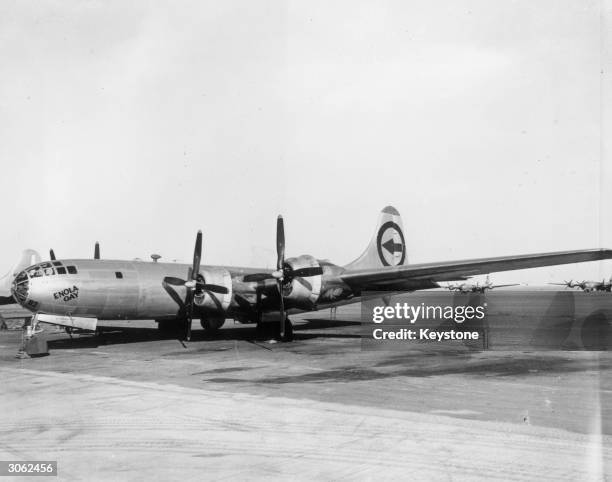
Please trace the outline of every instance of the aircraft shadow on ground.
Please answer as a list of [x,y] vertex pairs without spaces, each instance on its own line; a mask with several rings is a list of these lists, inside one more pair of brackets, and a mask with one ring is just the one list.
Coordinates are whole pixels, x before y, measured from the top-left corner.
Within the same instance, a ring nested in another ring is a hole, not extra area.
[[[156,326],[148,327],[136,327],[124,326],[118,327],[106,326],[101,328],[99,335],[89,334],[83,334],[75,335],[71,338],[51,339],[47,342],[49,349],[66,349],[95,348],[101,346],[148,342],[164,340],[180,340],[179,335],[171,333],[166,334],[159,331]],[[325,330],[350,326],[359,326],[360,322],[353,322],[338,320],[328,320],[314,319],[294,326],[294,340],[298,341],[319,338],[361,338],[360,333],[330,333]],[[209,334],[201,330],[193,330],[190,343],[201,342],[228,341],[234,340],[251,342],[268,340],[274,336],[274,327],[271,322],[258,337],[255,325],[249,325],[237,330],[229,329],[221,329],[215,333]],[[322,330],[313,333],[309,330]]]

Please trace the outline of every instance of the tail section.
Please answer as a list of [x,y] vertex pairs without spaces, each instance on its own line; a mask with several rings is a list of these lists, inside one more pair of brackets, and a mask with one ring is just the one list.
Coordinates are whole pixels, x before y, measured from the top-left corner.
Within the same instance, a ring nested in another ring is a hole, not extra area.
[[387,206],[381,211],[375,233],[370,243],[362,255],[354,261],[344,267],[348,270],[353,270],[373,268],[388,266],[398,266],[408,264],[406,253],[406,247],[401,217],[398,211],[392,206]]
[[6,275],[0,279],[0,296],[10,296],[10,287],[16,274],[28,267],[41,262],[41,257],[37,251],[31,249],[27,249],[23,251],[20,259]]

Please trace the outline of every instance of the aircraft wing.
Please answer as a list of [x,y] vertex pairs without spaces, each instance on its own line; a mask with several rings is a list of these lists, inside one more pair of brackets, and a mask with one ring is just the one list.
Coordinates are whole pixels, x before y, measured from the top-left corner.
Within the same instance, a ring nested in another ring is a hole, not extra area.
[[404,282],[412,280],[449,281],[460,279],[463,277],[498,272],[556,265],[602,260],[612,258],[612,249],[594,249],[590,250],[568,251],[521,255],[429,263],[373,268],[348,271],[340,275],[343,281],[353,288],[361,290],[377,290],[390,288],[394,285],[400,285]]

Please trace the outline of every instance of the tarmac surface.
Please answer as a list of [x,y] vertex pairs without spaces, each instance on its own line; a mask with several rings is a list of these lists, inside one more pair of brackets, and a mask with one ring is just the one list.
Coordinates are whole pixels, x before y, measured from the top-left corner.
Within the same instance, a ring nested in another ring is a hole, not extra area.
[[[255,340],[254,326],[228,324],[214,336],[196,329],[191,343],[160,336],[154,322],[105,322],[102,336],[80,335],[72,337],[45,326],[50,356],[21,360],[15,358],[20,341],[20,331],[0,331],[0,432],[0,460],[58,460],[59,480],[169,480],[283,478],[364,479],[459,480],[492,479],[603,480],[612,477],[612,356],[606,351],[511,349],[484,350],[462,344],[421,344],[406,350],[362,351],[359,304],[340,308],[334,321],[328,311],[295,316],[295,342],[273,343]],[[520,317],[532,316],[523,309]]]

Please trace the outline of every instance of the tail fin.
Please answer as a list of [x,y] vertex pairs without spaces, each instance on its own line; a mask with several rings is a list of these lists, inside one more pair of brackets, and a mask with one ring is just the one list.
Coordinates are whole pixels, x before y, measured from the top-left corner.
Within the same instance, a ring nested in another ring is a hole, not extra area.
[[344,267],[348,270],[354,270],[372,268],[387,266],[398,266],[408,264],[406,253],[406,248],[401,217],[398,211],[393,206],[387,206],[381,211],[375,233],[370,243],[361,256]]
[[22,252],[20,259],[6,275],[0,279],[0,296],[10,296],[10,287],[14,277],[18,273],[28,267],[41,262],[41,257],[37,251],[31,249],[27,249]]

